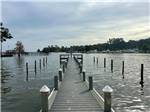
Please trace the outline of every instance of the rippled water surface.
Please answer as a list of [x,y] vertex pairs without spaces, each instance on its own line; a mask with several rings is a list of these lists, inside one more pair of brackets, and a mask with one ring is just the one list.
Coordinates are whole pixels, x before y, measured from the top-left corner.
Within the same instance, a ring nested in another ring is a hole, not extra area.
[[[84,54],[84,68],[88,76],[91,75],[94,77],[94,85],[97,91],[103,96],[102,90],[105,85],[110,85],[114,91],[112,95],[112,104],[116,112],[150,112],[150,54]],[[52,53],[47,56],[48,56],[48,64],[40,70],[39,63],[39,59],[43,59],[45,56],[24,56],[19,59],[18,57],[3,58],[2,61],[2,71],[1,69],[2,75],[1,79],[2,85],[1,84],[2,99],[2,112],[38,112],[40,109],[40,95],[39,90],[44,84],[48,85],[49,89],[53,87],[53,77],[58,74],[59,62],[59,54]],[[144,65],[144,83],[143,87],[139,84],[140,80],[140,69],[142,62]],[[26,80],[26,74],[25,63],[28,62],[29,66],[29,81]],[[126,62],[125,63],[125,68],[124,79],[123,79],[121,70],[122,68],[122,61]],[[112,74],[110,67],[110,60],[113,59],[114,63],[114,69]],[[35,59],[37,62],[37,74],[35,74],[34,69],[34,63]],[[98,64],[93,62],[93,56],[98,57]],[[104,68],[103,59],[106,58],[106,68]]]

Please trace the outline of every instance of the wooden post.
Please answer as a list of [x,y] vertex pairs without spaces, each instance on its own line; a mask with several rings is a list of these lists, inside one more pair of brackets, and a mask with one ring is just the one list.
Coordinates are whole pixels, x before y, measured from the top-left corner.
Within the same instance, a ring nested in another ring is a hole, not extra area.
[[97,65],[98,63],[98,56],[97,58]]
[[124,61],[122,61],[122,73],[124,79]]
[[111,58],[111,72],[113,72],[113,60]]
[[67,60],[65,60],[64,62],[66,69],[67,67]]
[[39,61],[40,71],[41,69],[41,58]]
[[93,59],[93,60],[95,64],[95,55]]
[[36,59],[35,62],[35,75],[37,71],[36,70]]
[[46,65],[47,63],[47,56],[46,58]]
[[86,80],[85,71],[84,69],[83,71],[83,81],[85,81]]
[[43,58],[43,67],[45,67],[45,58]]
[[28,63],[26,63],[26,79],[28,82]]
[[42,112],[48,112],[48,108],[49,106],[48,102],[48,98],[50,91],[50,89],[45,85],[40,89],[41,97],[41,104]]
[[82,73],[82,69],[83,67],[81,63],[80,63],[79,67],[80,69],[80,73]]
[[63,74],[65,71],[65,66],[63,62]]
[[62,81],[62,69],[60,67],[59,72],[59,81]]
[[93,90],[93,77],[91,76],[89,76],[89,90]]
[[83,53],[81,56],[81,62],[83,66]]
[[104,58],[104,68],[106,68],[106,58]]
[[59,57],[59,63],[61,67],[61,54]]
[[106,86],[103,88],[104,96],[104,112],[111,112],[111,94],[113,91],[113,90],[110,86]]
[[55,90],[58,90],[58,76],[54,76],[54,86]]
[[141,64],[141,79],[140,83],[142,86],[144,82],[143,79],[143,74],[144,66],[145,65]]

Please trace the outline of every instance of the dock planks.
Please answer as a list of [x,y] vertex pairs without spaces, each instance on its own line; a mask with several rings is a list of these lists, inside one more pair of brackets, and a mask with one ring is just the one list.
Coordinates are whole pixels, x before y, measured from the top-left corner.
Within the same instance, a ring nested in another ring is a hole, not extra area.
[[70,58],[68,63],[68,67],[65,73],[65,76],[59,89],[53,104],[49,112],[103,112],[104,110],[102,108],[94,98],[91,93],[88,89],[84,82],[82,82],[79,71],[79,69],[76,64],[74,60]]

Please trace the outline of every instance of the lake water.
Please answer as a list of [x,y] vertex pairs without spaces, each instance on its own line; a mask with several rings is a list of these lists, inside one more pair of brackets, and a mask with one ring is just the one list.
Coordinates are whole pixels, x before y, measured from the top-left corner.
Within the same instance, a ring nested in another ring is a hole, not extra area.
[[[86,71],[86,75],[88,76],[92,75],[94,79],[94,86],[99,93],[103,96],[102,90],[105,85],[109,85],[113,88],[112,101],[113,108],[118,112],[150,112],[150,54],[84,54],[84,59],[83,66]],[[2,70],[1,71],[2,75],[1,80],[2,81],[1,86],[1,90],[2,112],[38,112],[40,109],[40,95],[39,91],[42,86],[46,84],[49,88],[53,88],[53,77],[58,74],[59,64],[59,53],[52,53],[47,56],[48,64],[40,70],[39,65],[39,59],[43,59],[45,56],[37,55],[39,56],[24,56],[19,59],[18,57],[3,58],[1,65]],[[142,62],[144,65],[144,88],[139,84],[140,80],[140,69]],[[26,81],[26,74],[25,63],[28,62],[29,66],[29,79],[30,80]],[[122,61],[125,61],[125,69],[124,78],[123,80],[121,70],[122,66]],[[112,74],[110,67],[110,60],[113,59],[114,63],[114,69]],[[34,61],[37,60],[37,74],[35,74],[34,69]],[[98,64],[93,62],[93,58],[94,56],[99,58]],[[106,57],[106,69],[104,68],[103,61]]]

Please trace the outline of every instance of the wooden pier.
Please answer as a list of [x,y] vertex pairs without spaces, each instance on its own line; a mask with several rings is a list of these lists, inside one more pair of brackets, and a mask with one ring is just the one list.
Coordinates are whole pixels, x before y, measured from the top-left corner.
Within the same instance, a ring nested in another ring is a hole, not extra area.
[[[65,71],[61,70],[63,69],[63,68],[59,70],[59,74],[63,71],[63,76],[61,76],[62,80],[63,81],[58,80],[55,76],[54,84],[54,88],[49,95],[49,91],[50,92],[49,88],[45,86],[41,88],[40,93],[41,91],[42,105],[42,110],[41,108],[40,112],[85,112],[114,112],[114,111],[111,107],[111,95],[112,89],[108,87],[104,88],[104,94],[106,102],[104,102],[104,100],[93,87],[93,80],[92,78],[88,78],[90,79],[89,82],[85,79],[85,72],[84,70],[84,74],[80,72],[80,68],[83,62],[83,55],[81,55],[80,60],[81,61],[78,61],[79,55],[76,57],[75,55],[74,58],[70,57],[69,59],[69,55],[63,55],[63,58],[60,55],[60,63],[61,61],[61,57],[62,59],[66,59],[67,63],[67,66],[65,66]],[[84,75],[84,79],[83,78]],[[106,92],[106,96],[105,94]]]

